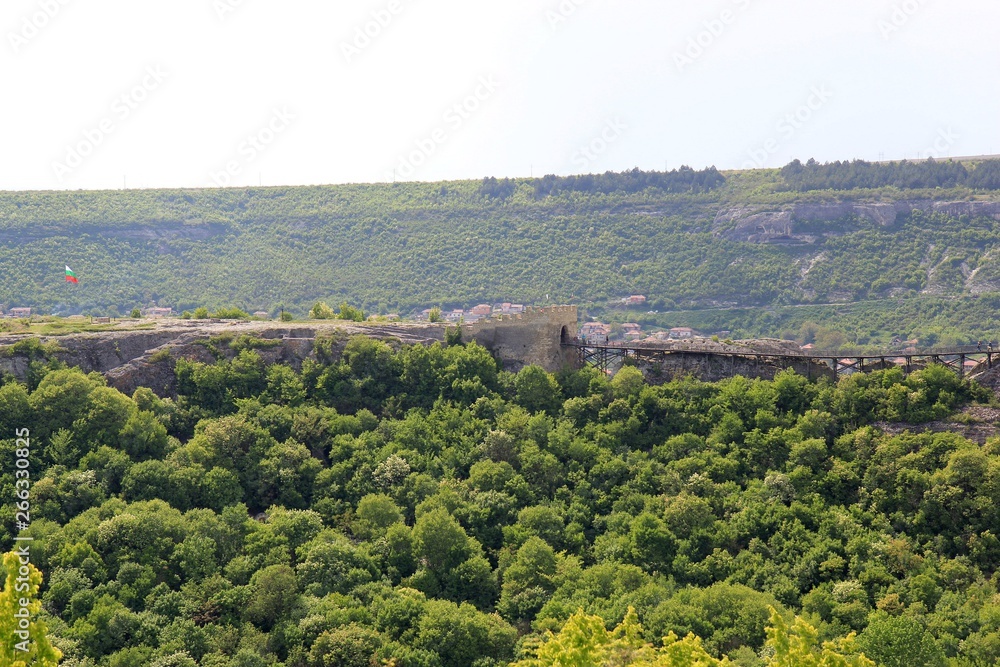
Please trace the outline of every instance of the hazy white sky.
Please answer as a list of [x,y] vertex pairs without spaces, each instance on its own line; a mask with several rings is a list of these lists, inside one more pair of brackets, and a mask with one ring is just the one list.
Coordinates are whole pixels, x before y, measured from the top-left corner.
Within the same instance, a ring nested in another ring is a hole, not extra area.
[[579,173],[640,168],[779,166],[792,159],[908,158],[1000,152],[1000,39],[1000,4],[993,0],[564,0],[366,0],[362,1],[272,0],[4,0],[0,13],[1,134],[0,189],[94,189],[128,187],[307,184],[386,181],[427,180]]

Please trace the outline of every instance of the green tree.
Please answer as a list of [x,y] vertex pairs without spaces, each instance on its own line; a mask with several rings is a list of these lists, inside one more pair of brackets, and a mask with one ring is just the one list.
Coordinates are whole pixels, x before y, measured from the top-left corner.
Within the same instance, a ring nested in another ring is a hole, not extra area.
[[531,412],[544,412],[553,415],[557,413],[563,402],[559,385],[553,375],[536,365],[529,365],[519,371],[514,379],[515,401],[520,405]]
[[337,319],[359,322],[365,321],[365,314],[361,309],[353,307],[344,302],[340,306],[339,311],[336,315]]
[[943,667],[946,663],[945,655],[931,634],[927,632],[918,620],[907,616],[892,616],[884,612],[877,612],[872,615],[866,628],[857,638],[857,645],[864,651],[865,655],[875,660],[878,665],[886,667]]
[[324,302],[317,302],[311,309],[309,315],[311,319],[318,319],[322,320],[327,319],[336,319],[336,313]]
[[280,564],[266,567],[254,573],[249,584],[250,598],[244,612],[246,618],[265,630],[270,630],[280,618],[291,610],[298,598],[298,584],[294,571],[289,566]]

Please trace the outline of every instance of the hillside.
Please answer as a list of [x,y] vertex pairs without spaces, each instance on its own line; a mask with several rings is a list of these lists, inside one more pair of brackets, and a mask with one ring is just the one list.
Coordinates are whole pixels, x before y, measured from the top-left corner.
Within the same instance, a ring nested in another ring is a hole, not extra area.
[[[727,174],[686,170],[661,174],[634,172],[587,177],[246,189],[0,193],[0,308],[28,305],[42,312],[112,314],[155,302],[178,310],[235,305],[249,310],[286,308],[303,315],[315,301],[349,301],[371,311],[405,313],[432,305],[456,307],[498,301],[580,303],[594,314],[623,321],[644,315],[648,324],[697,326],[747,336],[834,332],[853,344],[882,344],[895,335],[918,336],[928,341],[996,337],[1000,282],[1000,201],[996,163],[810,164]],[[642,312],[604,312],[621,297],[635,292],[650,297]],[[70,264],[81,278],[79,286],[63,284],[62,265]]]

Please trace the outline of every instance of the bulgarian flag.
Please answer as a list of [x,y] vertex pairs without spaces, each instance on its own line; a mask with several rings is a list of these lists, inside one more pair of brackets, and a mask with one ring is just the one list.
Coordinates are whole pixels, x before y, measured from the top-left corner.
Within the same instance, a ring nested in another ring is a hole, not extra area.
[[74,284],[79,282],[75,274],[68,265],[65,268],[65,276],[66,282],[74,283]]

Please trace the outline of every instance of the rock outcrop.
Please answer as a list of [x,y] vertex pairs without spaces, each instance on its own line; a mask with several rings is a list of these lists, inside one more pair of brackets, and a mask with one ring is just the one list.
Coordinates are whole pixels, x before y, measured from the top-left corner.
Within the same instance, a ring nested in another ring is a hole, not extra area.
[[[444,341],[448,325],[443,323],[401,323],[397,324],[334,322],[320,324],[294,325],[271,322],[218,322],[166,320],[149,329],[136,329],[38,338],[41,345],[33,348],[14,348],[17,343],[34,336],[24,335],[0,337],[0,375],[11,375],[22,380],[27,377],[31,360],[41,355],[90,371],[103,373],[110,385],[129,395],[142,385],[162,396],[176,395],[175,362],[181,358],[211,363],[221,356],[232,357],[237,353],[228,344],[242,336],[247,336],[266,364],[286,364],[298,369],[304,360],[315,357],[317,339],[329,338],[335,355],[341,352],[349,337],[363,335],[388,341],[395,345],[426,345]],[[528,364],[538,364],[553,372],[576,361],[572,354],[560,346],[561,339],[576,336],[577,310],[575,306],[556,306],[549,308],[530,309],[521,315],[487,319],[463,327],[463,340],[478,342],[491,350],[505,368],[516,370]],[[262,344],[253,344],[252,339],[263,340]]]
[[915,210],[952,216],[989,217],[1000,221],[1000,202],[938,202],[927,200],[911,200],[891,203],[846,202],[823,204],[796,204],[774,210],[751,206],[729,208],[718,211],[711,230],[718,237],[740,242],[786,244],[812,244],[824,236],[841,234],[850,229],[842,224],[836,228],[824,229],[819,223],[843,223],[851,218],[884,227],[892,226],[900,216],[910,215]]

